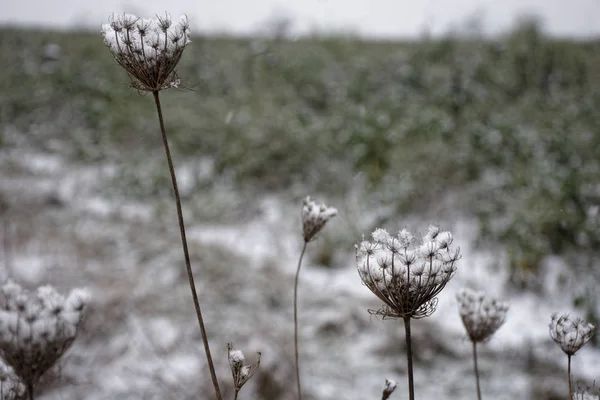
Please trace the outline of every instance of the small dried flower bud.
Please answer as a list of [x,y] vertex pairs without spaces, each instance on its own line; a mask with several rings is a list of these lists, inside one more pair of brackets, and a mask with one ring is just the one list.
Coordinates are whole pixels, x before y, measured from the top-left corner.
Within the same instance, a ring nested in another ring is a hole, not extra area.
[[575,354],[580,348],[584,346],[595,333],[595,326],[589,323],[580,318],[573,318],[567,314],[559,315],[553,314],[549,325],[550,337],[560,346],[564,353],[570,356]]
[[382,400],[387,400],[390,396],[395,390],[397,386],[397,382],[394,380],[386,379],[384,389],[382,395]]
[[461,318],[469,336],[470,340],[476,343],[485,341],[491,337],[501,326],[504,322],[508,308],[508,304],[491,298],[487,298],[483,292],[466,289],[461,289],[457,295],[457,299],[459,304],[459,311]]
[[318,233],[322,230],[326,223],[338,213],[337,209],[330,207],[328,207],[324,204],[317,204],[316,202],[312,201],[310,197],[306,197],[304,201],[301,214],[303,226],[303,236],[306,243],[314,239]]
[[229,349],[229,353],[228,357],[231,368],[233,373],[235,374],[239,374],[244,364],[245,360],[244,356],[241,350],[233,349]]
[[253,365],[244,365],[245,361],[245,358],[242,351],[234,348],[230,342],[227,346],[228,350],[228,359],[232,373],[235,391],[239,391],[246,382],[254,375],[260,364],[261,352],[257,353],[257,362]]

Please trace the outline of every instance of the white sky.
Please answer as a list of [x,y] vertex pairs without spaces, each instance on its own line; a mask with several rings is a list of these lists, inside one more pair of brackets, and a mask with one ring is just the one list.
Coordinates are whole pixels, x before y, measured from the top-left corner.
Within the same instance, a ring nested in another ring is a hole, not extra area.
[[152,0],[0,0],[3,9],[0,15],[0,23],[46,25],[60,27],[79,25],[97,27],[113,12],[132,12],[142,16],[148,16],[169,11],[174,17],[184,13],[189,16],[195,31],[216,31],[236,33],[254,33],[264,28],[265,22],[280,14],[293,18],[293,28],[297,32],[344,30],[367,36],[385,37],[416,36],[422,33],[427,25],[433,34],[443,33],[476,15],[480,16],[485,30],[492,33],[505,30],[521,15],[534,13],[542,17],[547,31],[553,35],[566,36],[587,36],[600,34],[600,0],[212,0],[170,0],[166,1]]

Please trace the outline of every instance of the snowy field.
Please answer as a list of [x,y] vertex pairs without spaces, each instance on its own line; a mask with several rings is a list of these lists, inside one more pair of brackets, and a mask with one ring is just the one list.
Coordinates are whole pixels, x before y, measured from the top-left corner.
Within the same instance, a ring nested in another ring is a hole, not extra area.
[[[554,399],[566,397],[566,359],[547,332],[553,312],[575,312],[587,317],[572,300],[591,284],[577,279],[562,255],[543,256],[535,272],[538,285],[532,290],[515,287],[506,243],[479,246],[481,221],[467,204],[470,197],[497,188],[509,169],[492,170],[473,178],[440,155],[447,149],[431,129],[445,130],[452,120],[437,108],[453,89],[451,76],[435,66],[421,79],[406,50],[399,51],[396,59],[371,62],[364,44],[326,42],[295,61],[284,76],[298,86],[287,87],[269,75],[271,57],[238,73],[234,66],[266,54],[257,43],[243,43],[249,58],[235,54],[232,61],[218,58],[220,45],[202,37],[198,42],[203,55],[186,54],[198,64],[183,64],[181,73],[199,73],[197,92],[179,92],[167,97],[167,127],[175,131],[176,167],[182,190],[191,257],[212,350],[225,398],[233,398],[225,345],[232,341],[251,361],[253,352],[262,352],[261,369],[239,395],[245,400],[295,399],[292,298],[295,267],[302,245],[300,208],[307,194],[339,209],[339,215],[329,222],[317,241],[309,245],[300,283],[300,314],[301,361],[305,399],[379,399],[385,377],[400,382],[392,398],[406,398],[407,387],[403,321],[379,320],[366,312],[381,305],[361,283],[356,268],[354,245],[379,225],[391,231],[406,227],[423,233],[431,222],[451,231],[462,254],[456,274],[439,297],[439,307],[431,317],[412,323],[416,394],[421,399],[466,399],[475,397],[470,345],[459,317],[455,294],[465,285],[508,300],[510,307],[506,323],[489,342],[479,346],[483,397],[497,399]],[[61,363],[57,376],[41,384],[39,399],[175,399],[212,398],[210,381],[186,278],[173,200],[163,170],[165,161],[155,145],[159,137],[149,98],[123,88],[124,74],[112,81],[118,67],[103,50],[100,37],[91,36],[98,44],[75,49],[87,57],[75,63],[69,36],[61,38],[60,54],[50,58],[48,44],[38,38],[34,45],[26,43],[11,63],[13,76],[0,83],[6,90],[1,105],[0,199],[2,203],[2,279],[12,278],[30,289],[49,282],[65,292],[74,287],[86,287],[93,297],[79,336]],[[585,386],[600,376],[600,349],[589,344],[572,361],[575,380]],[[347,129],[356,125],[359,132],[338,149],[322,133]],[[414,83],[416,89],[394,89],[378,78],[388,73]],[[467,94],[483,102],[489,95],[474,80],[475,73],[464,80],[475,87]],[[439,190],[425,190],[429,173],[448,183]],[[34,100],[24,99],[14,87],[19,73]],[[468,158],[471,150],[458,141],[452,158]],[[394,142],[415,146],[380,158]],[[323,66],[314,82],[304,67]],[[206,143],[198,145],[191,132],[206,132]],[[366,176],[381,183],[380,193],[364,182]],[[460,56],[470,74],[476,59]],[[235,86],[248,73],[252,75],[245,87]],[[469,109],[456,120],[475,118]],[[322,156],[311,154],[310,149],[332,151]],[[344,55],[360,54],[349,66]],[[420,84],[440,90],[430,96]],[[361,75],[364,93],[353,86]],[[436,105],[417,114],[423,102]],[[290,58],[297,49],[280,50]],[[378,136],[387,127],[396,134]],[[403,168],[400,181],[390,179]],[[407,63],[395,70],[392,61]],[[347,105],[346,116],[335,111]],[[399,108],[410,109],[398,119]],[[558,99],[569,97],[556,89]],[[191,145],[198,154],[185,153]],[[504,112],[513,114],[513,103]]]

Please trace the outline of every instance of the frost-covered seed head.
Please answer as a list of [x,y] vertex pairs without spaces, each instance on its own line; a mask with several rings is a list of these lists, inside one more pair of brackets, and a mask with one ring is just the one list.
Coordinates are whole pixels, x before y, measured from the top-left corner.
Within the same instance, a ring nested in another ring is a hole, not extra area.
[[234,383],[234,387],[236,391],[239,391],[242,387],[254,374],[260,366],[260,361],[261,353],[257,352],[257,362],[253,365],[245,365],[245,360],[242,350],[234,349],[232,344],[229,342],[227,346],[228,350],[228,358]]
[[190,29],[187,17],[183,16],[177,24],[173,24],[168,14],[163,17],[151,18],[139,18],[130,13],[111,17],[108,24],[103,24],[101,31],[105,44],[119,65],[126,70],[132,81],[132,87],[142,91],[155,92],[177,86],[179,82],[175,70],[185,48],[190,42]]
[[390,396],[395,390],[397,386],[397,382],[394,380],[386,379],[384,389],[382,395],[382,400],[387,400]]
[[371,313],[391,318],[421,318],[431,315],[437,306],[437,296],[452,277],[456,269],[456,261],[460,258],[459,251],[451,248],[452,241],[450,232],[440,232],[439,228],[431,226],[421,242],[417,243],[413,234],[405,229],[399,232],[397,237],[392,237],[386,230],[378,228],[372,234],[373,242],[365,241],[355,247],[357,267],[361,280],[384,304],[382,308]]
[[35,384],[39,379],[64,353],[69,348],[76,336],[85,302],[82,296],[77,310],[70,309],[68,300],[76,290],[66,299],[50,286],[39,287],[35,294],[24,291],[19,285],[9,282],[3,286],[1,290],[4,295],[4,306],[0,313],[0,355],[24,384]]
[[307,243],[314,239],[318,233],[322,230],[326,223],[338,213],[337,209],[330,207],[328,207],[324,204],[317,204],[316,202],[312,201],[310,197],[306,197],[303,203],[301,215],[303,227],[303,237],[305,242]]
[[459,312],[464,326],[467,331],[470,340],[476,343],[485,341],[491,337],[501,326],[504,322],[508,308],[508,304],[498,300],[486,297],[484,292],[476,291],[464,288],[460,290],[457,295],[457,299],[459,304]]
[[549,326],[550,337],[558,344],[565,354],[570,356],[575,354],[580,348],[584,346],[595,333],[595,328],[593,324],[588,323],[582,319],[573,317],[567,314],[559,315],[553,314]]

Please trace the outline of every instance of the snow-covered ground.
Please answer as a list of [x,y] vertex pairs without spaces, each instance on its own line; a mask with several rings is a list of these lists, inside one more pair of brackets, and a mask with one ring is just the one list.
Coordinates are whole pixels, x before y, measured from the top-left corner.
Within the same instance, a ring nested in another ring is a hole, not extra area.
[[[174,207],[170,198],[149,199],[141,203],[118,198],[103,189],[115,171],[110,165],[72,165],[56,156],[17,149],[1,154],[0,194],[7,207],[2,217],[4,275],[31,287],[50,282],[63,291],[73,287],[87,287],[94,297],[81,333],[63,362],[59,384],[45,385],[41,399],[166,399],[212,398],[211,387],[184,268]],[[225,345],[231,341],[252,360],[254,351],[263,352],[260,371],[241,392],[241,399],[294,399],[292,300],[294,272],[301,247],[300,206],[283,194],[265,194],[260,199],[247,199],[248,211],[234,223],[208,223],[188,217],[187,224],[190,250],[213,355],[226,399],[232,395]],[[463,399],[475,397],[470,347],[459,317],[454,294],[465,285],[508,299],[511,307],[505,324],[489,343],[479,346],[483,396],[496,399],[545,399],[566,397],[566,358],[548,336],[549,318],[554,311],[571,311],[569,297],[562,294],[573,287],[554,284],[567,268],[554,258],[546,263],[548,281],[541,294],[509,292],[502,250],[480,250],[473,247],[477,226],[472,219],[436,211],[434,221],[416,215],[386,228],[393,230],[406,226],[425,229],[431,221],[452,231],[462,254],[456,275],[441,294],[437,311],[429,318],[413,322],[416,394],[421,399]],[[317,243],[310,243],[301,276],[300,307],[301,362],[305,399],[380,399],[385,377],[399,380],[398,389],[391,398],[406,398],[406,372],[403,322],[371,318],[366,309],[379,307],[377,299],[360,282],[354,260],[354,243],[361,239],[348,233],[350,224],[360,228],[369,217],[340,207],[341,214],[329,222]],[[599,351],[587,345],[573,360],[574,378],[590,382],[600,375]],[[332,252],[332,267],[319,266],[320,252]],[[335,206],[335,199],[321,199],[318,193],[308,193]],[[187,211],[196,199],[193,193],[185,205]]]

